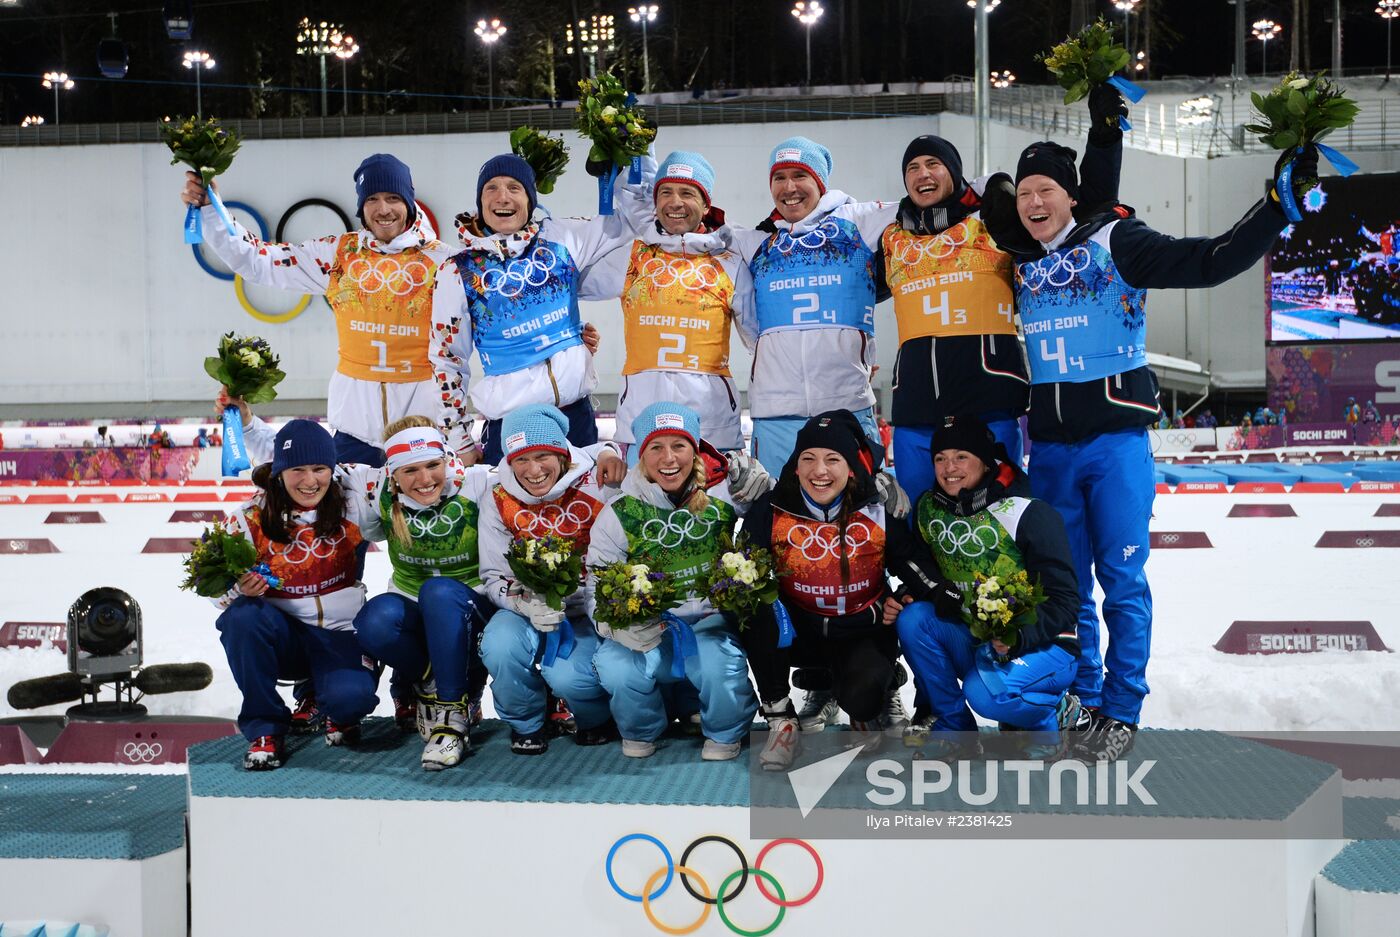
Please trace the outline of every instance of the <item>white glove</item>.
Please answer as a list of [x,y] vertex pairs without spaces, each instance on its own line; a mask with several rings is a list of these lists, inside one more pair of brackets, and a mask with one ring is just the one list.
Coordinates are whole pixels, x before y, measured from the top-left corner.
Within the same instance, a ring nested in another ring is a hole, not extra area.
[[527,619],[536,630],[546,633],[555,630],[565,617],[565,612],[551,608],[545,600],[518,584],[514,584],[507,590],[505,597],[512,611]]
[[745,503],[751,503],[769,491],[773,483],[771,477],[758,460],[746,453],[738,450],[726,453],[728,464],[728,481],[731,495],[734,500]]
[[909,497],[898,484],[894,477],[888,473],[881,471],[874,476],[875,485],[883,506],[890,515],[897,519],[901,519],[907,516],[911,509],[911,503]]
[[659,618],[648,623],[628,628],[609,629],[608,637],[627,648],[640,653],[644,653],[658,646],[661,640],[664,628]]

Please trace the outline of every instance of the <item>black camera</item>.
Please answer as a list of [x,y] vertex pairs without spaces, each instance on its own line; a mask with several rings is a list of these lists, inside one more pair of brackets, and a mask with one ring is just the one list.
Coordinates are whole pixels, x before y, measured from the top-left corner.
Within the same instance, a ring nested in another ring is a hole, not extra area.
[[142,614],[139,606],[129,594],[112,587],[101,587],[87,591],[75,601],[69,610],[67,620],[69,668],[71,672],[83,676],[98,676],[117,673],[129,673],[142,665]]

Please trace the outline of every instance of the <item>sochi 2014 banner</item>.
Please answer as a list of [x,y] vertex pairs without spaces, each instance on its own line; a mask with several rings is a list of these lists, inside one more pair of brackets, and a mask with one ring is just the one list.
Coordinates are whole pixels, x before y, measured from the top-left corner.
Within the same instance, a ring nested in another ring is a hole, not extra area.
[[1383,424],[1400,422],[1400,343],[1382,343],[1275,346],[1267,349],[1266,356],[1268,403],[1271,409],[1286,414],[1287,423],[1348,423],[1358,427],[1369,425],[1377,427],[1376,431],[1366,430],[1364,444],[1374,444],[1370,438]]
[[199,449],[192,447],[154,449],[138,448],[0,450],[0,480],[107,482],[119,479],[145,481],[155,479],[182,480],[188,478],[198,460]]

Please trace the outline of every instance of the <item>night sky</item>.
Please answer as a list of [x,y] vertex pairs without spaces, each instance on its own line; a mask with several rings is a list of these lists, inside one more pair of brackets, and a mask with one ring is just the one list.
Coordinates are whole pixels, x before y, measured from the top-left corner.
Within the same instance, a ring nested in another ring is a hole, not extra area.
[[[110,0],[98,3],[23,0],[0,8],[0,123],[15,124],[28,113],[52,120],[53,100],[35,77],[49,69],[64,69],[79,83],[61,97],[64,122],[142,121],[194,110],[193,78],[180,62],[185,48],[207,49],[218,61],[215,71],[205,73],[205,112],[227,117],[290,116],[319,112],[317,60],[295,54],[295,26],[302,16],[341,22],[363,47],[348,69],[351,113],[396,113],[485,107],[487,67],[483,47],[470,30],[478,18],[499,16],[510,30],[495,52],[496,94],[518,100],[549,99],[551,57],[545,42],[552,37],[554,96],[569,99],[584,64],[564,49],[564,24],[599,11],[616,15],[616,50],[598,63],[617,66],[634,89],[641,85],[641,30],[626,19],[627,4],[548,0],[397,4],[351,0],[320,4],[295,0],[211,0],[194,3],[194,37],[187,43],[167,38],[161,4],[145,0]],[[805,74],[803,27],[791,16],[788,0],[660,0],[662,10],[648,37],[653,91],[798,84]],[[812,34],[813,83],[935,80],[972,71],[972,12],[959,0],[831,0]],[[1228,75],[1232,62],[1233,7],[1224,0],[1145,0],[1133,20],[1132,49],[1148,48],[1152,77]],[[1006,0],[992,15],[992,66],[1012,69],[1023,82],[1045,82],[1045,72],[1032,57],[1068,33],[1073,19],[1100,12],[1122,22],[1108,0]],[[1347,69],[1384,67],[1386,31],[1370,0],[1344,2]],[[107,12],[117,11],[117,33],[129,49],[130,69],[125,80],[102,80],[95,61],[99,41],[112,33]],[[1249,19],[1270,17],[1285,25],[1285,36],[1269,44],[1270,71],[1279,72],[1288,64],[1291,0],[1250,1]],[[1329,66],[1331,0],[1306,0],[1312,67]],[[341,91],[341,63],[330,59],[329,88]],[[1249,41],[1249,71],[1260,69],[1260,43]],[[334,94],[331,114],[347,103]]]

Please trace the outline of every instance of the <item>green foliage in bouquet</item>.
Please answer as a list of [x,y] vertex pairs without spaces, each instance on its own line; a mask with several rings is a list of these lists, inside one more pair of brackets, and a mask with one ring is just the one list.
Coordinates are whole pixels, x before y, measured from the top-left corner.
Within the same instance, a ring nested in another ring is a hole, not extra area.
[[1053,47],[1049,53],[1039,53],[1035,59],[1043,63],[1065,91],[1064,104],[1071,104],[1086,97],[1093,86],[1107,82],[1109,78],[1129,64],[1130,56],[1128,49],[1114,40],[1114,28],[1100,18],[1087,26],[1075,37],[1069,38]]
[[590,162],[609,161],[620,167],[628,165],[632,158],[645,155],[656,134],[656,129],[646,125],[644,110],[629,101],[630,96],[618,79],[610,73],[603,73],[592,79],[579,82],[580,98],[576,113],[576,124],[579,135],[592,142],[588,157]]
[[606,624],[613,629],[628,628],[650,622],[663,613],[679,606],[684,599],[673,578],[662,571],[652,569],[645,564],[620,561],[595,569],[595,619]]
[[1251,93],[1252,103],[1260,118],[1259,122],[1246,125],[1244,129],[1259,136],[1265,144],[1274,149],[1285,150],[1317,142],[1332,132],[1352,124],[1358,112],[1358,104],[1345,96],[1344,91],[1320,72],[1310,77],[1291,72],[1267,95]]
[[276,399],[276,385],[285,378],[285,373],[277,368],[281,360],[274,354],[266,341],[258,337],[235,337],[235,333],[231,332],[221,337],[217,356],[205,358],[204,365],[206,372],[215,380],[227,387],[229,396],[244,399],[248,404],[265,403]]
[[1020,629],[1037,621],[1036,607],[1047,599],[1039,581],[1031,583],[1024,569],[1006,576],[987,576],[981,573],[975,574],[975,588],[965,594],[963,616],[974,637],[981,641],[998,641],[1012,647],[1018,642]]
[[510,140],[512,152],[526,161],[534,172],[537,192],[542,195],[552,194],[556,182],[564,172],[568,164],[569,152],[562,137],[556,138],[526,125],[511,131]]
[[514,577],[520,584],[545,600],[549,607],[557,611],[563,609],[565,600],[581,587],[582,575],[582,559],[574,542],[555,533],[535,538],[514,538],[507,552],[507,560]]
[[254,567],[258,560],[257,552],[253,544],[240,533],[232,533],[218,525],[206,529],[194,544],[194,550],[182,561],[186,575],[180,586],[182,590],[192,591],[201,596],[214,598],[226,594],[240,578]]
[[721,611],[734,614],[742,631],[759,609],[773,604],[779,597],[778,573],[772,552],[765,548],[753,546],[741,530],[736,538],[726,533],[722,538],[720,557],[704,578],[706,593],[712,604]]
[[208,118],[201,122],[194,117],[162,121],[158,125],[161,139],[172,152],[172,165],[182,163],[200,175],[206,188],[214,177],[227,171],[242,141],[236,132],[222,128],[216,118]]

